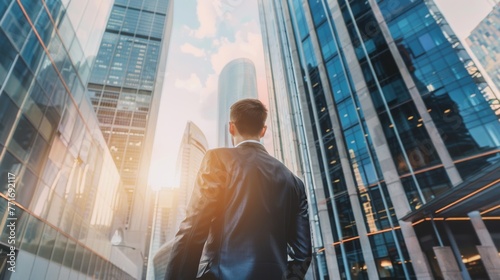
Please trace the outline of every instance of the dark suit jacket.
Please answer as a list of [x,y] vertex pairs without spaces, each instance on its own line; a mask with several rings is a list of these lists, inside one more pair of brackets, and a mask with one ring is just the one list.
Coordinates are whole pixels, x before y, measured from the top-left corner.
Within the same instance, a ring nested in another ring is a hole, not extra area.
[[[176,235],[172,252],[167,264],[166,280],[177,279],[190,280],[200,277],[204,279],[226,279],[233,280],[256,279],[260,280],[271,279],[303,279],[311,260],[311,241],[306,194],[302,181],[295,176],[280,162],[268,154],[263,146],[257,143],[246,142],[235,148],[223,148],[210,150],[206,153],[200,168],[186,217]],[[292,260],[287,261],[287,252]]]

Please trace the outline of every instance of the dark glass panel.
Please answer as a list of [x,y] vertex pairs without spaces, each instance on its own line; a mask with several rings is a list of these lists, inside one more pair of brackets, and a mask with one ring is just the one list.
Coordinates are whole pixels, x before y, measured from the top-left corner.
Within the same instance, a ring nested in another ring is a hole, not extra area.
[[17,113],[18,113],[18,109],[14,102],[5,94],[0,94],[0,144],[6,145],[6,140],[9,134],[16,119]]

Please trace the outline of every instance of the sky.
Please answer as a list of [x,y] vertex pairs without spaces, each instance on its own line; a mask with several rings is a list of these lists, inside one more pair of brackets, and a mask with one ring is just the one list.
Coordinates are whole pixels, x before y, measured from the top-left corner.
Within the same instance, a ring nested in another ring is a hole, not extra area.
[[[264,104],[268,105],[268,97],[262,41],[260,30],[257,1],[246,0],[177,0],[174,4],[174,17],[167,65],[150,170],[149,184],[153,189],[177,187],[175,172],[178,152],[187,121],[192,121],[204,132],[210,148],[217,148],[217,88],[218,76],[225,65],[233,59],[244,57],[253,61],[256,67],[259,98]],[[478,23],[489,13],[493,4],[491,0],[434,0],[459,38],[464,40]],[[268,129],[264,142],[268,151],[272,154],[272,131]]]

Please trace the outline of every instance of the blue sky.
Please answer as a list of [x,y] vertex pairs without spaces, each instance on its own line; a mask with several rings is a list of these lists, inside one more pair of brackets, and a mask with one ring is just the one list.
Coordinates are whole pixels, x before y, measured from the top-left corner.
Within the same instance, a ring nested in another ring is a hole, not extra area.
[[[150,172],[150,184],[153,188],[177,186],[175,172],[178,150],[187,121],[193,121],[205,134],[210,148],[216,148],[217,122],[217,86],[218,76],[224,65],[233,59],[244,57],[251,59],[256,66],[259,97],[267,105],[267,89],[265,77],[263,52],[258,13],[257,1],[243,0],[177,0],[174,6],[174,20],[163,92]],[[460,39],[464,39],[470,32],[491,10],[492,4],[490,0],[434,0]],[[268,131],[265,141],[268,151],[272,153],[272,131]]]

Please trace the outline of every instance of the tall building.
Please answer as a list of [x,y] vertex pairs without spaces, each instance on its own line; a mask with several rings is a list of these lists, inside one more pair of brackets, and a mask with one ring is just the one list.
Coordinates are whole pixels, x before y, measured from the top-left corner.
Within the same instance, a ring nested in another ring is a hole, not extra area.
[[[135,261],[147,263],[148,250],[150,237],[148,231],[152,218],[153,199],[148,186],[148,172],[166,66],[169,41],[172,23],[173,1],[151,0],[115,0],[88,84],[88,93],[98,117],[101,130],[118,169],[128,196],[126,204],[127,217],[123,225],[117,228],[123,232],[123,243],[140,251]],[[145,278],[146,268],[143,272]]]
[[166,266],[161,264],[166,264],[166,260],[162,260],[160,263],[156,264],[153,263],[154,256],[157,254],[162,246],[171,240],[176,233],[177,203],[179,196],[179,188],[173,188],[169,189],[162,189],[156,192],[154,219],[152,224],[151,245],[150,245],[148,261],[149,261],[148,268],[147,280],[154,279],[164,280],[164,271],[166,270]]
[[[208,144],[206,138],[203,133],[193,122],[189,121],[186,126],[181,143],[177,160],[177,173],[179,177],[179,188],[168,191],[170,198],[159,198],[157,205],[157,212],[155,220],[155,230],[161,232],[161,235],[155,235],[153,240],[155,252],[152,260],[150,260],[153,264],[154,277],[149,276],[150,279],[163,280],[166,270],[166,265],[170,252],[173,240],[179,228],[180,224],[186,216],[186,209],[190,200],[194,187],[197,174],[205,154],[208,149]],[[161,192],[167,192],[166,190]]]
[[111,1],[92,0],[68,1],[0,1],[0,176],[2,180],[0,187],[0,279],[135,279],[139,266],[111,244],[111,237],[115,224],[121,224],[124,216],[119,207],[125,199],[125,192],[120,181],[120,176],[98,126],[98,122],[89,99],[85,94],[90,69],[112,5]]
[[492,11],[487,15],[471,33],[466,40],[467,43],[474,54],[486,71],[492,80],[497,90],[500,90],[500,43],[498,39],[500,36],[500,2],[494,6]]
[[377,1],[311,0],[261,1],[259,5],[269,81],[270,107],[277,156],[303,177],[308,193],[314,249],[313,272],[318,279],[485,279],[497,277],[500,260],[498,253],[500,246],[500,216],[497,198],[500,194],[500,123],[488,99],[491,90],[432,0]]
[[186,210],[192,194],[197,174],[205,154],[208,149],[208,143],[204,134],[193,122],[189,121],[186,126],[181,143],[177,160],[177,173],[179,177],[179,191],[178,198],[176,202],[176,221],[172,235],[167,237],[167,239],[172,239],[176,233],[182,220],[184,220],[186,214]]
[[231,137],[228,130],[229,116],[230,106],[238,100],[246,98],[258,98],[256,79],[256,72],[255,67],[252,61],[246,58],[240,58],[231,61],[223,68],[219,76],[218,87],[218,147],[232,147]]

